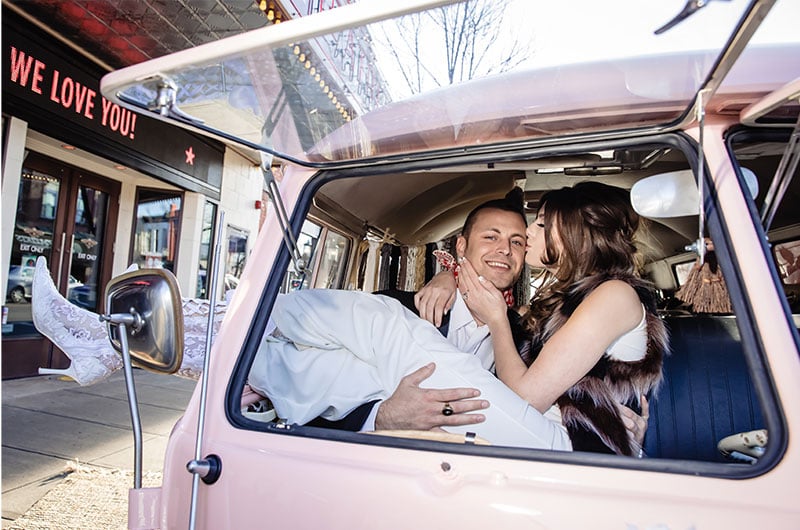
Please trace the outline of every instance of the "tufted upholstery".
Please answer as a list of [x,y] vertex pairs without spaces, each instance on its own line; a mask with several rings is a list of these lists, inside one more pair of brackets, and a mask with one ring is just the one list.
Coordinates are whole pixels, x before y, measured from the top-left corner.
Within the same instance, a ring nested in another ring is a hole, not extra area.
[[657,394],[651,400],[649,425],[645,441],[645,450],[648,456],[653,457],[725,462],[716,447],[719,440],[731,434],[765,427],[762,415],[745,360],[736,318],[732,316],[687,316],[671,316],[665,319],[670,332],[671,355],[666,358],[664,364],[665,380]]

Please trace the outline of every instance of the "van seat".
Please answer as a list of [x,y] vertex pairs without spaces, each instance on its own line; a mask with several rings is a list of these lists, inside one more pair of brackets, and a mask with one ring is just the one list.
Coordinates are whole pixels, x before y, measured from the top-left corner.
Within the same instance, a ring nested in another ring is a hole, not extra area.
[[732,434],[764,428],[765,424],[745,360],[738,327],[735,316],[711,316],[681,315],[664,317],[670,333],[671,354],[664,359],[664,381],[658,392],[650,401],[650,419],[645,441],[645,452],[649,457],[728,462],[717,450],[717,443],[723,438]]

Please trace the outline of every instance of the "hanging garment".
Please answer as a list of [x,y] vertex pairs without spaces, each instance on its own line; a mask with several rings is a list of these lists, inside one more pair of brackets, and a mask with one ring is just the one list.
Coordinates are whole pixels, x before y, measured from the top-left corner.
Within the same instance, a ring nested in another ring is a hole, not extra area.
[[380,249],[380,254],[379,277],[378,286],[376,290],[385,290],[389,288],[390,275],[391,257],[392,245],[387,243],[383,243]]
[[407,268],[409,256],[409,246],[402,246],[400,249],[399,268],[397,277],[397,281],[396,288],[399,290],[405,290],[406,281],[407,273]]
[[379,249],[380,243],[377,241],[368,241],[368,250],[362,290],[366,292],[371,292],[377,290],[378,281]]

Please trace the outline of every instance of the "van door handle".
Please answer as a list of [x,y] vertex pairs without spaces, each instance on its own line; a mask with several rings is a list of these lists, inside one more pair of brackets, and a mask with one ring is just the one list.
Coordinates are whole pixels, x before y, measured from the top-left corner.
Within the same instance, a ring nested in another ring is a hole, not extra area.
[[214,483],[220,478],[222,464],[219,456],[214,454],[206,455],[206,458],[201,460],[192,460],[187,463],[186,468],[190,473],[199,475],[199,476],[204,483],[209,485]]

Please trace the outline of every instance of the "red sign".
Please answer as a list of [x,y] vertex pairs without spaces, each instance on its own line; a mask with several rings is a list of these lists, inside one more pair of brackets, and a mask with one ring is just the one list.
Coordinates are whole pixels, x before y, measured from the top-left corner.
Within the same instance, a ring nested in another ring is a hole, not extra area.
[[27,121],[35,129],[92,152],[115,160],[182,187],[219,199],[225,148],[216,141],[204,139],[183,129],[137,114],[106,99],[99,93],[99,80],[103,72],[94,65],[81,60],[81,56],[63,47],[25,22],[12,17],[4,17],[2,30],[3,52],[3,111]]
[[109,130],[131,139],[135,139],[136,114],[100,96],[95,90],[64,74],[58,68],[49,68],[45,62],[11,45],[10,50],[10,81],[41,96],[48,96],[51,102],[73,112],[80,117],[94,121]]

